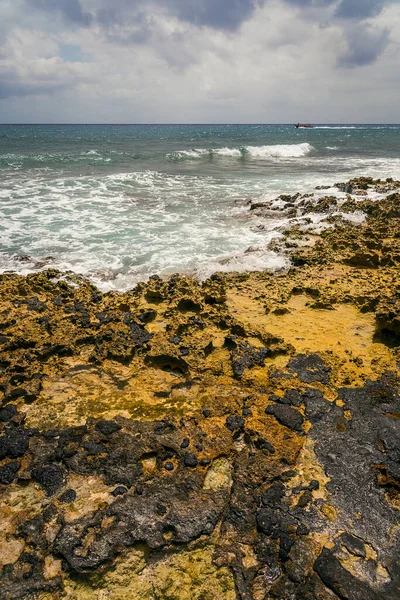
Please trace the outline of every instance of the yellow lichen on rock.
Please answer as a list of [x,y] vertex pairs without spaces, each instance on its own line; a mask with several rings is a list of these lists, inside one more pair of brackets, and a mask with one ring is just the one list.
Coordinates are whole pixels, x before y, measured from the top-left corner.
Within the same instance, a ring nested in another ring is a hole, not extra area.
[[[349,201],[346,210],[364,209],[366,222],[356,227],[339,219],[309,245],[301,242],[307,237],[297,226],[275,241],[292,254],[292,269],[282,273],[216,274],[204,283],[177,274],[165,281],[156,276],[128,292],[102,294],[85,279],[51,270],[23,277],[12,274],[0,275],[0,485],[2,493],[0,532],[2,575],[0,597],[6,600],[229,600],[326,599],[334,597],[398,600],[398,591],[399,425],[400,294],[399,277],[400,197],[396,194],[378,203]],[[311,206],[304,197],[303,211],[329,209],[336,204],[328,197]],[[363,190],[383,185],[367,178],[350,184]],[[387,182],[388,189],[400,188],[400,183]]]
[[49,600],[54,597],[63,600],[152,600],[159,598],[167,600],[236,600],[235,585],[231,574],[227,568],[217,568],[213,562],[213,547],[206,545],[197,549],[173,552],[157,561],[150,564],[146,563],[145,556],[146,552],[139,549],[131,551],[117,560],[113,569],[96,578],[83,578],[79,581],[65,580],[65,593],[55,596],[41,595],[39,600]]

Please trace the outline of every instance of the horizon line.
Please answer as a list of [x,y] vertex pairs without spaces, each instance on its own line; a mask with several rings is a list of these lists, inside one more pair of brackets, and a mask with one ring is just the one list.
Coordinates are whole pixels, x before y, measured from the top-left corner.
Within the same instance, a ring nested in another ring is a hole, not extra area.
[[[100,125],[107,126],[183,126],[187,125],[196,126],[233,126],[237,125],[250,126],[260,126],[294,125],[297,124],[292,122],[270,123],[263,123],[259,122],[249,123],[238,122],[232,123],[220,123],[214,122],[194,123],[180,123],[176,122],[166,123],[109,123],[95,122],[91,123],[77,122],[65,122],[53,123],[39,122],[35,123],[25,122],[24,123],[0,122],[0,126],[32,126],[36,125],[59,126],[77,126],[81,125],[90,126],[96,126]],[[358,122],[347,123],[341,122],[320,122],[313,125],[389,125],[400,125],[400,123]]]

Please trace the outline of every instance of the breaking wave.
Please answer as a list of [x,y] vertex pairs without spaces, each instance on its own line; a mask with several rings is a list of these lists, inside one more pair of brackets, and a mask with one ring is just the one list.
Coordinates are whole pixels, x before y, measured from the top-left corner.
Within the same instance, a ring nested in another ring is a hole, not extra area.
[[194,149],[177,151],[169,154],[168,157],[175,160],[184,159],[197,159],[206,157],[210,158],[215,157],[240,158],[245,157],[263,159],[296,158],[300,158],[308,155],[316,149],[310,143],[299,143],[301,144],[279,145],[247,146],[233,148],[225,147],[221,148],[205,149]]

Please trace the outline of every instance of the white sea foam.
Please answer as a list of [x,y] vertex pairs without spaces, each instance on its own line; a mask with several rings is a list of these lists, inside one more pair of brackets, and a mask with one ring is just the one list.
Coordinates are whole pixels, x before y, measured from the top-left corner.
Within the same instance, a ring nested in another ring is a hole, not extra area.
[[264,249],[260,249],[253,252],[236,253],[229,256],[222,257],[218,260],[210,261],[198,267],[194,273],[200,280],[204,280],[211,276],[214,272],[245,272],[271,270],[276,271],[284,269],[289,267],[289,260],[285,257]]
[[223,148],[218,149],[214,149],[210,152],[214,155],[228,157],[239,157],[243,156],[243,150],[238,148],[231,148],[225,147]]
[[386,126],[382,126],[378,125],[376,126],[354,125],[342,125],[338,126],[334,125],[315,125],[312,129],[353,129],[369,131],[369,130],[390,129],[399,129],[400,125]]
[[238,158],[247,157],[261,159],[273,159],[300,158],[308,155],[315,150],[311,144],[307,143],[302,143],[298,144],[278,145],[249,146],[235,147],[229,148],[229,147],[206,149],[200,149],[182,150],[169,154],[168,157],[172,159],[181,159],[185,158],[196,159],[207,157],[227,157]]
[[248,154],[253,157],[260,158],[300,158],[309,155],[314,149],[312,145],[308,143],[301,143],[301,144],[261,146],[257,147],[249,146],[246,149]]
[[[202,279],[217,271],[240,271],[285,268],[286,258],[268,250],[268,242],[290,223],[284,212],[285,201],[274,202],[269,215],[260,216],[249,210],[249,201],[260,202],[271,201],[281,194],[293,194],[298,191],[346,198],[337,188],[317,192],[314,187],[348,179],[358,174],[399,179],[400,159],[358,155],[348,156],[325,152],[323,157],[309,143],[242,146],[224,140],[220,148],[184,150],[171,155],[178,163],[166,161],[164,148],[153,162],[149,161],[135,171],[125,164],[118,170],[104,169],[102,161],[109,151],[87,150],[73,154],[74,169],[57,163],[55,152],[50,158],[51,167],[44,162],[18,171],[20,156],[12,155],[13,167],[3,170],[0,185],[0,221],[3,253],[0,257],[0,271],[12,269],[24,274],[48,267],[74,271],[88,277],[103,290],[125,290],[155,273],[166,276],[177,271],[193,274]],[[314,215],[310,226],[323,228],[322,215]],[[322,145],[338,143],[337,138]],[[80,164],[91,166],[86,171]]]
[[364,129],[363,127],[351,126],[327,126],[323,125],[325,126],[313,126],[313,129]]

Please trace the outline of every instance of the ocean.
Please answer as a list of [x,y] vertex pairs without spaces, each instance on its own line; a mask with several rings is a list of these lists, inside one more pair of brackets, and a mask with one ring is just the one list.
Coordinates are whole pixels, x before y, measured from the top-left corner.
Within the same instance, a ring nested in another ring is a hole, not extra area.
[[[218,271],[238,271],[286,268],[288,259],[269,249],[269,245],[288,225],[290,219],[277,202],[273,216],[263,217],[249,210],[249,203],[275,199],[279,194],[316,193],[315,188],[362,175],[400,179],[400,125],[320,125],[310,129],[297,129],[292,125],[0,125],[0,272],[15,271],[24,274],[50,267],[85,275],[102,290],[126,290],[153,274],[165,276],[178,272],[192,274],[203,279]],[[335,188],[320,193],[340,193]]]

